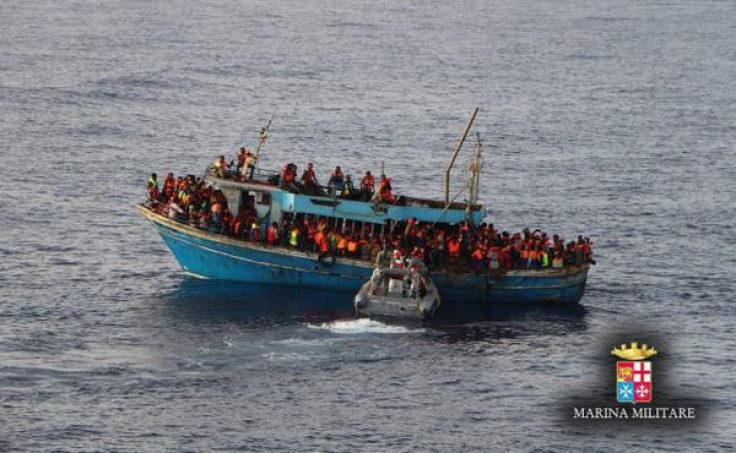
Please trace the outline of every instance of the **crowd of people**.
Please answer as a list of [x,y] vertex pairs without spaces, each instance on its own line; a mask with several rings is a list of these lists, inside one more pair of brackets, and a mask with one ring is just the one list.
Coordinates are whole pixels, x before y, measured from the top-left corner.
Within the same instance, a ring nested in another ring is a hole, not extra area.
[[[298,167],[293,163],[288,163],[283,165],[279,173],[268,178],[269,182],[293,193],[312,195],[320,195],[367,201],[393,204],[397,202],[397,198],[392,193],[391,179],[385,175],[381,175],[377,183],[374,176],[369,170],[363,175],[357,187],[350,174],[344,174],[339,165],[331,172],[326,185],[320,185],[313,164],[309,162],[299,178]],[[235,159],[228,163],[223,154],[217,158],[211,168],[212,174],[222,179],[234,179],[242,181],[253,180],[257,158],[252,152],[242,146],[237,154]]]
[[[400,261],[409,266],[421,261],[431,269],[462,267],[470,267],[477,272],[522,268],[534,269],[555,268],[586,263],[594,264],[591,239],[578,236],[575,240],[567,242],[557,235],[550,236],[539,229],[526,229],[512,234],[506,231],[499,231],[493,224],[483,223],[473,228],[466,223],[446,224],[422,222],[412,219],[380,225],[301,214],[284,214],[280,222],[262,225],[266,219],[259,219],[253,197],[247,197],[240,205],[237,213],[232,213],[222,192],[203,179],[192,175],[177,177],[169,173],[160,189],[157,175],[153,173],[148,181],[149,207],[157,213],[201,229],[239,239],[330,256],[340,256],[381,262],[389,255],[393,265]],[[310,164],[305,172],[313,171]]]

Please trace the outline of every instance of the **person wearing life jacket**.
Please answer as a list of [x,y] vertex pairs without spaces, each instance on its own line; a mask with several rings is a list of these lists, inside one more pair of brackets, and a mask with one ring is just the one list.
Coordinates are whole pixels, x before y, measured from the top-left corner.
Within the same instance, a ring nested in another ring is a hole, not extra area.
[[350,257],[354,257],[354,258],[358,256],[359,247],[358,246],[358,242],[355,238],[351,233],[347,241],[347,253]]
[[314,224],[308,220],[304,220],[305,235],[306,233],[305,244],[307,250],[313,250],[315,245],[315,238],[316,230]]
[[167,201],[173,198],[176,191],[176,180],[174,177],[173,173],[169,173],[166,178],[164,182],[163,191],[165,195]]
[[574,243],[572,248],[573,256],[573,264],[578,265],[582,264],[584,255],[583,248],[583,244],[584,242],[581,236],[579,236],[578,241]]
[[355,191],[355,189],[352,181],[350,175],[346,175],[345,178],[342,188],[341,193],[341,197],[344,198],[350,199],[353,195]]
[[257,220],[258,219],[253,219],[253,220],[250,225],[249,238],[251,241],[258,242],[260,239],[260,226]]
[[[392,293],[403,293],[406,275],[402,273],[389,273],[390,278],[389,280],[388,291]],[[390,269],[404,269],[406,265],[400,250],[396,249],[393,252]]]
[[498,254],[498,258],[501,266],[504,269],[508,269],[513,267],[514,263],[513,257],[510,252],[513,247],[511,246],[506,246],[501,248]]
[[374,194],[370,201],[372,202],[376,202],[393,203],[395,200],[392,194],[391,179],[385,175],[382,175],[378,185],[378,188]]
[[296,177],[297,167],[292,163],[290,163],[285,165],[282,169],[280,181],[280,187],[288,190],[293,193],[298,193],[299,190],[295,183]]
[[222,179],[226,179],[225,178],[231,165],[226,162],[224,156],[220,155],[215,161],[213,168],[213,171],[216,176]]
[[532,244],[529,248],[529,252],[528,263],[527,268],[534,269],[539,268],[539,255],[538,246]]
[[278,241],[278,224],[275,222],[273,222],[266,232],[266,243],[270,245],[275,245]]
[[538,247],[539,267],[543,268],[547,268],[549,265],[549,257],[547,252],[544,247],[540,245]]
[[530,253],[529,246],[525,244],[522,244],[519,254],[518,268],[525,268],[529,267],[530,261]]
[[[406,265],[403,255],[399,249],[394,249],[392,256],[392,260],[389,268],[405,269]],[[397,276],[392,275],[392,278],[403,278],[403,275],[395,275]]]
[[471,259],[473,269],[478,273],[484,266],[484,253],[480,245],[476,245],[470,257]]
[[552,260],[552,268],[559,269],[563,268],[564,264],[564,259],[561,252],[556,252]]
[[591,262],[591,257],[592,249],[590,245],[590,240],[586,237],[580,245],[580,247],[582,254],[582,261],[585,263]]
[[341,256],[345,256],[347,252],[347,238],[344,236],[338,234],[337,237],[337,254]]
[[290,247],[295,248],[299,247],[299,242],[301,234],[301,232],[297,225],[294,225],[294,226],[289,234],[289,240],[288,242]]
[[[241,240],[244,232],[244,220],[241,214],[232,218],[230,224],[230,230],[233,236]],[[192,211],[190,209],[190,219],[192,215]],[[190,208],[194,207],[190,204]]]
[[366,194],[372,195],[375,190],[375,180],[373,176],[370,171],[367,171],[361,181],[361,190]]
[[317,252],[324,253],[328,252],[329,248],[329,243],[323,231],[319,230],[315,233],[314,241]]
[[315,172],[312,163],[308,163],[306,168],[302,175],[301,179],[301,183],[313,194],[315,188],[317,188],[318,184]]
[[460,242],[457,236],[453,236],[447,243],[449,259],[452,262],[457,262],[460,256]]
[[147,182],[147,187],[149,191],[154,188],[158,188],[158,182],[157,175],[156,173],[152,173],[149,178]]
[[342,192],[343,185],[345,177],[341,170],[340,166],[336,166],[335,170],[331,174],[330,178],[328,182],[328,187],[330,191],[330,196],[336,196]]
[[333,253],[336,253],[337,248],[338,236],[337,232],[333,229],[329,229],[327,235],[327,239],[330,249]]
[[148,180],[147,185],[149,200],[153,202],[158,202],[160,197],[160,193],[158,184],[157,175],[156,173],[152,173]]

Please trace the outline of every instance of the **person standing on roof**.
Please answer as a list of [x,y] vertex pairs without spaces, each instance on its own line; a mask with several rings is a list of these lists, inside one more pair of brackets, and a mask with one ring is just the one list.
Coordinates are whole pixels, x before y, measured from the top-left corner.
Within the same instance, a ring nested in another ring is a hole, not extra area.
[[392,191],[391,182],[390,178],[385,175],[382,175],[378,186],[378,190],[374,194],[370,201],[374,202],[378,202],[393,203],[394,198],[391,192]]
[[350,175],[346,175],[345,178],[342,189],[341,193],[341,197],[350,199],[355,191]]
[[224,156],[220,155],[215,161],[213,171],[216,176],[222,179],[225,179],[231,165],[226,162]]
[[301,179],[301,183],[307,188],[312,189],[317,188],[318,184],[315,173],[312,163],[308,163],[306,168],[303,173]]
[[236,169],[238,174],[243,174],[243,168],[245,164],[246,152],[246,151],[245,147],[241,147],[237,153],[236,156],[237,164]]
[[252,180],[254,175],[255,166],[257,159],[255,155],[251,151],[246,148],[240,148],[244,150],[243,163],[241,170],[241,175],[244,180],[247,174],[248,179]]
[[370,200],[373,195],[375,191],[375,181],[373,176],[370,171],[366,171],[365,175],[361,181],[361,190],[363,194],[363,200]]
[[281,181],[280,187],[288,190],[293,193],[297,193],[300,191],[296,185],[296,180],[297,168],[295,164],[289,163],[282,169],[281,178],[280,183]]

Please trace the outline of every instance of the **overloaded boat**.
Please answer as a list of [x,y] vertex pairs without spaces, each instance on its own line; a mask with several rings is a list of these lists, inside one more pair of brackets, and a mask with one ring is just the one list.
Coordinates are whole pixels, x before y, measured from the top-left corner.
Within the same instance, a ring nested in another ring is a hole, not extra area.
[[440,297],[438,289],[429,277],[409,269],[387,268],[376,268],[372,276],[360,289],[354,300],[357,315],[377,316],[404,317],[426,319],[432,318],[440,304]]
[[[405,196],[390,200],[339,197],[328,187],[318,187],[314,190],[304,191],[287,186],[279,181],[279,172],[252,167],[249,175],[208,168],[205,180],[223,195],[230,212],[236,213],[247,204],[256,217],[253,231],[261,231],[260,238],[267,226],[307,222],[321,223],[339,231],[359,231],[380,239],[391,233],[397,225],[404,225],[408,222],[422,222],[434,225],[459,225],[471,231],[482,224],[486,212],[477,199],[481,161],[480,135],[476,135],[476,150],[474,163],[470,168],[471,178],[465,187],[452,199],[449,192],[449,177],[451,169],[475,117],[476,109],[457,143],[445,176],[445,201]],[[348,291],[354,294],[373,273],[374,258],[335,254],[334,250],[320,251],[316,247],[304,248],[282,243],[269,243],[262,240],[243,240],[165,213],[153,203],[148,202],[138,205],[139,213],[152,223],[185,272],[196,277],[250,282],[273,285],[286,285]],[[579,261],[559,267],[530,268],[489,266],[479,269],[464,265],[430,266],[429,271],[432,283],[445,302],[454,300],[496,303],[577,303],[583,297],[589,266],[588,262]],[[255,156],[267,137],[267,128],[262,134]],[[466,194],[467,202],[455,202],[460,194]]]

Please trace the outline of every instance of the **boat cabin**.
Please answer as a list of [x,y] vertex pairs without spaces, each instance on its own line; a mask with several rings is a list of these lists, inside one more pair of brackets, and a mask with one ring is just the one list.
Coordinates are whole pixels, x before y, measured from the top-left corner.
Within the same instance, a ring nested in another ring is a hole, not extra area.
[[450,224],[464,222],[474,225],[480,224],[485,214],[482,204],[468,205],[456,202],[446,205],[440,201],[400,196],[396,204],[378,203],[363,200],[329,196],[327,188],[320,187],[316,195],[301,193],[293,193],[273,183],[275,172],[270,175],[251,179],[241,180],[237,176],[222,178],[215,176],[208,171],[207,180],[220,188],[227,200],[230,211],[236,213],[251,197],[251,203],[263,225],[281,221],[284,215],[297,219],[328,219],[332,224],[344,228],[368,225],[381,226],[414,218],[421,222]]

